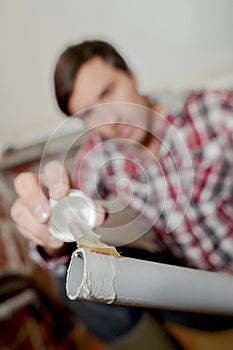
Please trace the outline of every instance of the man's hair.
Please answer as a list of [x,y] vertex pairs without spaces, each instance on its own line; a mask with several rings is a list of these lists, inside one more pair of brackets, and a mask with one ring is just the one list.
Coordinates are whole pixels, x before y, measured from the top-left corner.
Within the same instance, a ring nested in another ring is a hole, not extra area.
[[93,40],[91,41],[85,41],[79,44],[72,46],[68,47],[61,55],[58,60],[55,70],[54,78],[55,88],[55,92],[58,104],[61,109],[65,114],[70,115],[68,108],[68,102],[73,90],[75,79],[78,72],[83,65],[90,60],[95,57],[99,57],[116,68],[122,70],[128,74],[129,74],[129,69],[125,61],[112,45],[106,42],[102,41]]

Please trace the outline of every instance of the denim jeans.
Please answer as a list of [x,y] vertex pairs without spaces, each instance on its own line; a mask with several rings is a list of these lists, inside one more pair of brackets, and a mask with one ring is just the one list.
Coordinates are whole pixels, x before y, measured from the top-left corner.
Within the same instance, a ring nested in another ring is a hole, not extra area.
[[68,306],[71,311],[84,326],[94,335],[100,339],[105,342],[110,342],[121,336],[126,333],[136,325],[136,324],[141,318],[143,314],[143,309],[141,308],[117,305],[109,304],[104,304],[93,302],[86,301],[82,300],[69,300],[66,294],[65,290],[66,276],[62,277],[59,277],[58,280],[62,293]]

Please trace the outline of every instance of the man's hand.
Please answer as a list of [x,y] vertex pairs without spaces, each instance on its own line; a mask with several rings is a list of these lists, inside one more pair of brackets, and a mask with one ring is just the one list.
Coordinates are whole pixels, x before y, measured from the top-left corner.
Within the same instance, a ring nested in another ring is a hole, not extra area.
[[51,212],[51,208],[49,204],[47,196],[45,194],[46,191],[49,197],[58,200],[67,194],[70,189],[70,182],[68,172],[59,161],[51,161],[45,165],[43,174],[39,179],[39,176],[32,173],[22,173],[17,176],[14,182],[14,186],[18,196],[11,209],[11,215],[17,226],[21,234],[28,239],[43,247],[46,251],[52,255],[56,254],[63,247],[64,243],[52,236],[48,230],[48,223]]
[[[43,174],[40,177],[32,173],[22,173],[16,177],[14,184],[15,189],[19,197],[14,203],[11,209],[11,215],[17,226],[21,234],[28,239],[41,246],[42,246],[47,253],[52,256],[61,252],[64,246],[64,242],[55,238],[48,230],[48,223],[51,212],[51,208],[49,204],[48,197],[58,200],[69,193],[70,188],[71,190],[69,175],[67,171],[59,161],[51,161],[45,165]],[[106,210],[101,201],[96,201],[97,215],[97,219],[96,226],[101,226],[105,219],[105,214]],[[45,193],[49,193],[47,197]]]

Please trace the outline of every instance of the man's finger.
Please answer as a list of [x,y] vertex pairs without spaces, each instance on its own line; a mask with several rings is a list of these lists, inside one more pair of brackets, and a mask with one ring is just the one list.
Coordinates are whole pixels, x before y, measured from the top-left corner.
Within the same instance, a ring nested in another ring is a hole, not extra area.
[[70,188],[70,183],[69,176],[67,171],[61,162],[54,160],[55,161],[48,162],[45,166],[44,168],[43,179],[44,182],[48,188],[49,192],[49,196],[54,199],[59,199],[63,197],[69,192]]
[[47,224],[42,224],[37,222],[27,207],[21,199],[17,199],[11,208],[11,216],[16,223],[18,229],[24,237],[30,240],[39,245],[46,247],[57,248],[62,246],[64,243],[52,236],[48,230]]
[[43,223],[47,222],[49,218],[51,209],[49,205],[48,201],[43,191],[40,186],[38,176],[34,174],[25,172],[18,175],[15,180],[14,183],[15,190],[28,208],[31,213],[36,219],[38,222]]
[[106,218],[106,210],[107,210],[105,205],[104,205],[103,201],[99,200],[95,200],[96,210],[97,215],[96,218],[96,225],[97,227],[102,226]]

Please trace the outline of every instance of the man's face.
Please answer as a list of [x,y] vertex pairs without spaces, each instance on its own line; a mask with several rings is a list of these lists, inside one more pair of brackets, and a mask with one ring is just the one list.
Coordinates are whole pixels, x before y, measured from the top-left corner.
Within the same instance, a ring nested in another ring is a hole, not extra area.
[[68,107],[71,114],[79,113],[88,128],[96,127],[95,131],[105,138],[109,139],[116,138],[120,138],[133,140],[142,143],[148,135],[147,131],[150,126],[150,114],[147,108],[143,108],[135,105],[146,106],[147,102],[145,98],[137,92],[137,87],[136,80],[133,73],[129,74],[112,66],[99,57],[94,57],[83,65],[77,74],[72,94],[69,100]]

